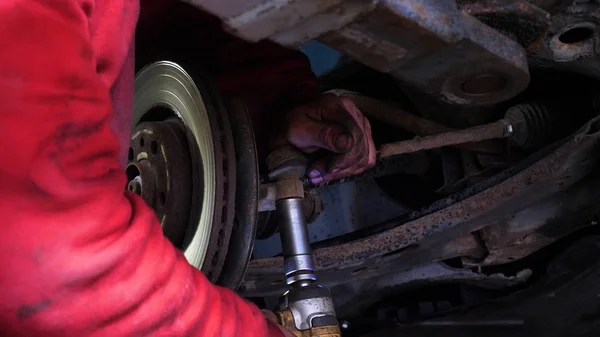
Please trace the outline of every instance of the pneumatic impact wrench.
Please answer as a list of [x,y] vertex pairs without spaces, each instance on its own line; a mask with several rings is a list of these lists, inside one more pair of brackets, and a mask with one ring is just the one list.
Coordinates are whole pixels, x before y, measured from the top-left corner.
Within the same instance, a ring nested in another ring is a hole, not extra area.
[[287,283],[291,289],[284,295],[282,309],[276,313],[281,325],[291,331],[298,337],[340,337],[341,334],[329,290],[319,285],[315,273],[315,268],[308,235],[307,224],[303,210],[304,189],[301,179],[305,176],[306,166],[306,157],[292,147],[283,147],[272,152],[267,159],[270,172],[269,177],[276,185],[277,194],[275,208],[275,214],[278,220],[284,258],[284,271]]

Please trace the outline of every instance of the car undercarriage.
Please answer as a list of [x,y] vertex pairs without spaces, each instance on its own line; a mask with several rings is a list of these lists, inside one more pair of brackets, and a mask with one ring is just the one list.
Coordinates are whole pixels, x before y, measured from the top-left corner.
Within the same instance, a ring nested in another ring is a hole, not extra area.
[[[316,186],[305,180],[303,204],[319,282],[330,289],[344,336],[378,336],[481,335],[500,336],[534,334],[549,336],[587,336],[599,331],[598,295],[600,235],[597,228],[600,197],[599,159],[600,3],[592,0],[378,0],[272,0],[243,0],[211,1],[187,0],[190,11],[204,11],[220,19],[225,30],[249,43],[267,40],[306,52],[318,74],[322,89],[351,99],[370,121],[379,156],[376,167],[360,175]],[[255,143],[256,134],[242,100],[221,94],[204,64],[173,42],[202,45],[195,39],[197,23],[182,17],[169,27],[141,27],[138,31],[134,115],[127,170],[129,190],[140,195],[155,211],[166,235],[213,283],[230,288],[272,311],[286,288],[278,218],[274,214],[276,193]],[[169,32],[156,39],[145,38],[149,31]]]

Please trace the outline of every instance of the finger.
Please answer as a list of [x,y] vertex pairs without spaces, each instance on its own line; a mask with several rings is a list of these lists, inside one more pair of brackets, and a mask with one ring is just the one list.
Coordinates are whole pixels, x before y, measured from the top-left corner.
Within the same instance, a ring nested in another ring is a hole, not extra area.
[[369,168],[366,161],[364,161],[357,165],[353,165],[342,169],[333,169],[322,175],[323,184],[334,180],[335,180],[359,174],[363,172]]
[[325,159],[318,165],[324,166],[323,161],[327,163],[326,169],[320,169],[320,172],[325,172],[319,176],[322,183],[354,175],[360,174],[374,166],[376,162],[376,152],[374,143],[365,141],[360,148],[353,149],[347,154],[339,156],[329,157],[329,163]]
[[327,173],[336,173],[344,171],[348,171],[353,172],[359,169],[368,165],[369,159],[369,147],[367,141],[361,138],[361,142],[351,149],[345,154],[331,157],[331,159],[327,168]]
[[368,160],[366,156],[364,156],[360,159],[353,158],[347,159],[348,155],[336,155],[332,156],[330,155],[318,159],[313,162],[307,171],[307,176],[311,183],[315,185],[326,183],[330,181],[361,173],[368,168]]
[[325,149],[337,153],[343,153],[352,147],[354,141],[351,135],[345,132],[344,128],[335,124],[318,121],[307,116],[292,123],[287,133],[287,140],[292,144],[302,150],[308,152],[313,152],[317,149]]
[[352,146],[341,155],[330,156],[322,158],[313,163],[308,171],[307,175],[313,184],[319,184],[353,175],[359,174],[374,166],[376,162],[376,152],[375,145],[372,138],[370,124],[357,107],[352,100],[346,98],[330,97],[326,96],[321,104],[319,109],[310,109],[310,116],[314,119],[324,120],[344,126],[345,130],[353,139]]
[[339,155],[330,155],[322,157],[313,162],[307,173],[308,177],[313,184],[319,184],[354,174],[363,172],[365,170],[369,167],[370,156],[374,158],[369,152],[369,148],[368,144],[365,140],[361,139],[362,140],[345,154]]
[[363,116],[352,100],[348,98],[342,98],[330,93],[322,95],[320,100],[316,102],[312,107],[306,109],[306,115],[315,120],[340,125],[341,127],[349,132],[358,128],[359,128],[358,122]]
[[317,185],[326,182],[325,177],[328,173],[328,163],[330,160],[330,156],[320,158],[314,161],[310,166],[307,171],[307,176],[312,184]]

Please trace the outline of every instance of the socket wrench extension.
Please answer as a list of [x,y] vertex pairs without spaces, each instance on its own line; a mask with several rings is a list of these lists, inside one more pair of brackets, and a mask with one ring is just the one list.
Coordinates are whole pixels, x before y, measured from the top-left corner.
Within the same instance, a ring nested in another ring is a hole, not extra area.
[[276,313],[282,326],[293,332],[298,337],[342,337],[329,290],[317,284],[317,278],[315,274],[315,265],[310,245],[306,221],[302,205],[304,191],[301,181],[305,173],[306,161],[303,155],[293,148],[285,147],[272,152],[267,161],[271,173],[270,178],[276,183],[277,193],[275,215],[279,224],[284,260],[284,271],[287,283],[291,288],[283,297],[281,310]]

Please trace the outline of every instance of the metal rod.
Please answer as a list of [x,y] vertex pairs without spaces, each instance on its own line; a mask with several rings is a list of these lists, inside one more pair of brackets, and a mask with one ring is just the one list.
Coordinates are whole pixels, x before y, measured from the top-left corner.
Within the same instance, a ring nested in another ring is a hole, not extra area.
[[433,149],[448,146],[477,142],[486,140],[510,137],[513,132],[511,124],[505,120],[498,120],[500,121],[465,129],[403,141],[381,145],[379,153],[379,158],[384,158],[396,155],[410,153],[429,149]]
[[308,285],[307,281],[316,281],[314,262],[307,229],[307,223],[303,211],[302,199],[296,198],[290,198],[277,201],[276,208],[280,226],[280,233],[284,258],[284,271],[287,278],[287,283],[291,285],[295,284]]
[[[329,186],[337,184],[359,181],[365,181],[376,178],[398,174],[421,175],[426,173],[430,166],[430,159],[423,153],[414,153],[400,157],[391,157],[379,160],[373,168],[366,171],[361,174],[331,181],[325,184],[312,184],[309,179],[303,178],[304,187],[316,187]],[[262,208],[258,211],[275,209],[274,203],[272,209],[268,209],[269,201],[265,196],[266,192],[261,193],[259,203]],[[261,190],[268,188],[261,185]]]
[[[428,136],[460,131],[428,119],[415,115],[400,108],[391,102],[387,102],[353,92],[344,90],[336,90],[335,93],[345,97],[351,98],[356,105],[366,116],[397,128],[405,130],[419,136]],[[454,144],[458,147],[478,152],[489,153],[502,153],[504,149],[503,145],[493,142],[485,141],[480,143],[472,143],[466,142]],[[489,138],[482,140],[489,140]]]
[[290,256],[311,254],[311,252],[307,228],[302,208],[302,200],[298,198],[291,198],[278,201],[276,204],[276,209],[278,213],[280,221],[281,235],[284,256]]
[[390,103],[366,96],[357,94],[344,93],[344,96],[351,98],[358,108],[367,116],[393,126],[413,133],[420,136],[425,136],[454,131],[455,129],[425,118],[416,115],[406,111]]

